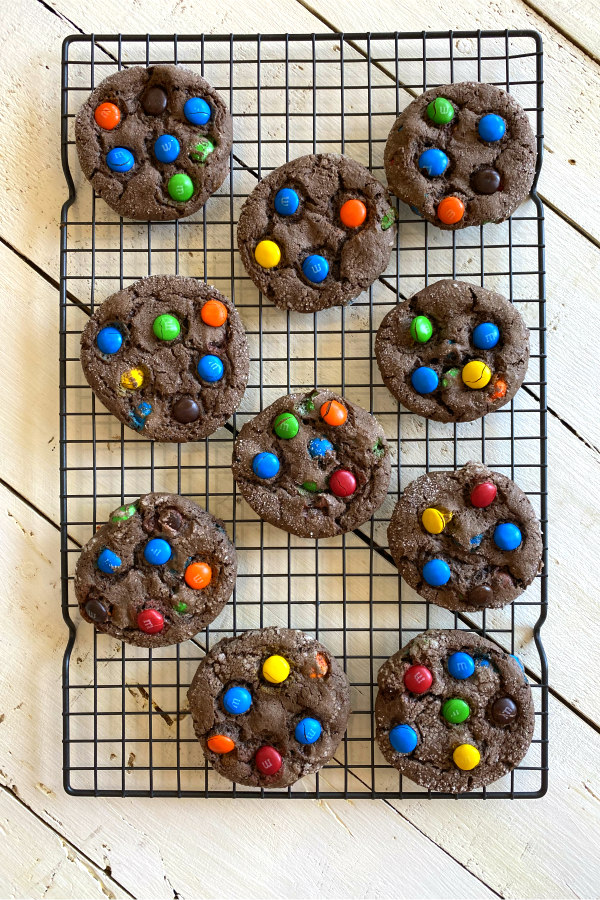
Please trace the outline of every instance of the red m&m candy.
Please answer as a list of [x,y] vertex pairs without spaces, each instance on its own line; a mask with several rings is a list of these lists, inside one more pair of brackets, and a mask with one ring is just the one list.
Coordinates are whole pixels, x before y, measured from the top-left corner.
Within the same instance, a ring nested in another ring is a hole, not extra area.
[[404,684],[407,689],[413,693],[419,694],[427,692],[432,685],[433,677],[431,672],[425,665],[411,665],[404,675]]
[[255,756],[255,760],[257,768],[262,775],[275,775],[282,768],[282,758],[279,752],[273,747],[269,745],[265,745],[258,750]]
[[355,476],[348,470],[341,469],[334,472],[329,479],[329,487],[333,494],[342,498],[350,496],[355,492],[357,485]]
[[470,499],[472,505],[477,508],[484,508],[489,506],[495,500],[497,493],[497,487],[491,482],[484,482],[475,486],[471,492]]
[[94,116],[96,123],[102,128],[106,130],[112,130],[119,124],[121,117],[120,109],[114,104],[110,102],[103,102],[95,109]]
[[155,634],[161,632],[164,627],[164,617],[160,612],[154,609],[147,609],[138,613],[137,622],[139,629],[144,632],[150,634]]

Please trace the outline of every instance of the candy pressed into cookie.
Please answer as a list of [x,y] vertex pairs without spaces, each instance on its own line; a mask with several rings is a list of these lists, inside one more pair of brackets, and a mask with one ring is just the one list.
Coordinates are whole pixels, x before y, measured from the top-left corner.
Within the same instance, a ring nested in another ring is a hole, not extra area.
[[516,767],[527,753],[534,731],[534,707],[530,688],[519,660],[483,637],[466,631],[424,631],[383,664],[378,675],[379,690],[375,707],[376,734],[380,749],[387,761],[409,779],[431,790],[452,793],[470,791],[491,784]]
[[267,788],[279,788],[293,784],[301,777],[315,772],[332,758],[345,732],[350,711],[348,679],[337,661],[322,644],[300,631],[277,628],[266,628],[221,640],[202,660],[187,694],[196,734],[207,759],[218,773],[238,784]]
[[394,510],[388,529],[389,547],[400,574],[408,584],[427,600],[451,610],[462,611],[501,607],[518,597],[541,571],[543,546],[539,522],[528,498],[513,480],[474,461],[455,471],[431,472],[416,479],[404,491]]
[[94,624],[98,630],[134,645],[151,648],[178,643],[192,637],[214,620],[229,599],[235,585],[237,566],[236,552],[221,522],[189,499],[174,494],[152,493],[116,509],[85,546],[78,560],[75,576],[75,590],[81,614],[85,620]]
[[150,439],[168,442],[198,441],[221,427],[238,407],[245,389],[249,372],[249,354],[244,328],[234,304],[214,287],[194,279],[175,276],[151,276],[135,283],[106,299],[90,319],[81,337],[81,361],[85,376],[97,397],[120,421]]
[[333,306],[347,304],[370,286],[386,270],[395,238],[395,213],[386,190],[362,165],[347,157],[335,154],[317,154],[297,158],[273,171],[256,186],[242,207],[237,229],[238,245],[244,267],[259,290],[277,306],[301,312],[312,312]]
[[76,145],[82,170],[96,191],[109,206],[122,216],[142,220],[170,220],[188,216],[198,210],[223,182],[228,174],[232,136],[232,122],[224,101],[206,80],[188,70],[172,64],[124,69],[104,79],[91,94],[78,113],[75,126]]
[[353,530],[366,522],[385,499],[389,485],[391,464],[389,447],[382,428],[374,417],[362,408],[332,392],[315,390],[306,394],[292,394],[280,398],[243,426],[235,443],[232,470],[242,495],[261,518],[289,532],[303,537],[320,538],[338,535]]
[[443,422],[468,422],[503,407],[513,398],[525,378],[529,359],[529,332],[518,310],[500,294],[466,282],[443,280],[426,287],[408,300],[400,303],[385,316],[377,332],[375,352],[384,383],[403,406],[419,415]]
[[400,115],[390,131],[385,150],[385,167],[390,190],[421,216],[443,229],[457,229],[489,222],[499,223],[509,217],[529,194],[535,174],[536,158],[536,140],[526,113],[515,99],[505,91],[488,83],[463,82],[432,88],[412,102]]

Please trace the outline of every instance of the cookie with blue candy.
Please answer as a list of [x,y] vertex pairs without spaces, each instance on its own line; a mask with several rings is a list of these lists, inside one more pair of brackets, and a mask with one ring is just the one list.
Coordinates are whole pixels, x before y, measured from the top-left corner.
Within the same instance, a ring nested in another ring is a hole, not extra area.
[[517,767],[527,753],[534,733],[535,715],[531,689],[519,660],[491,641],[475,633],[459,630],[430,630],[420,634],[384,663],[378,674],[378,693],[375,706],[375,720],[377,741],[384,758],[404,776],[429,790],[453,794],[475,790],[493,783]]
[[370,413],[332,391],[316,389],[305,394],[292,394],[281,397],[244,425],[235,441],[232,470],[241,494],[262,519],[295,535],[311,538],[332,537],[355,529],[366,522],[383,502],[387,494],[391,468],[390,449],[381,426]]
[[422,217],[442,229],[458,229],[490,222],[499,223],[508,218],[529,194],[534,180],[537,154],[536,139],[527,115],[514,96],[491,84],[475,82],[461,82],[430,89],[408,105],[392,126],[385,148],[385,167],[390,190]]
[[81,167],[96,192],[111,208],[124,217],[145,220],[172,220],[188,216],[197,211],[220,186],[228,174],[232,136],[232,122],[226,105],[220,95],[204,78],[182,67],[173,65],[126,68],[104,79],[92,92],[79,111],[75,125],[75,139]]
[[199,441],[221,427],[235,411],[244,393],[249,372],[249,354],[244,327],[233,303],[216,288],[195,279],[176,276],[151,276],[135,283],[111,296],[97,308],[85,327],[81,339],[81,363],[87,380],[97,397],[120,421],[148,439],[169,442]]
[[402,405],[416,414],[442,422],[468,422],[500,409],[512,400],[526,377],[529,359],[529,331],[517,307],[497,292],[467,282],[445,279],[429,285],[408,299],[397,304],[384,318],[378,330],[375,345],[376,358],[385,385]]
[[402,578],[425,599],[453,611],[473,612],[480,609],[502,607],[522,594],[541,570],[543,546],[539,522],[530,500],[517,484],[506,476],[479,463],[470,462],[455,471],[430,472],[417,478],[406,487],[394,510],[388,529],[389,548]]
[[332,758],[346,730],[350,709],[348,680],[341,666],[324,645],[301,631],[271,627],[223,639],[213,646],[200,663],[188,692],[189,705],[196,734],[206,758],[220,775],[238,784],[264,788],[281,788],[294,784],[299,778],[315,773]]
[[107,523],[98,528],[81,552],[75,571],[75,591],[81,615],[99,631],[136,646],[152,648],[175,644],[193,637],[215,619],[227,602],[235,585],[237,566],[236,552],[226,533],[224,524],[189,499],[174,494],[152,493],[123,504],[112,512]]
[[295,159],[276,169],[259,182],[245,202],[240,213],[237,232],[238,246],[244,267],[259,290],[277,306],[301,312],[313,312],[333,306],[346,305],[368,288],[386,270],[395,240],[395,209],[391,206],[387,190],[366,168],[348,157],[336,154],[312,154]]

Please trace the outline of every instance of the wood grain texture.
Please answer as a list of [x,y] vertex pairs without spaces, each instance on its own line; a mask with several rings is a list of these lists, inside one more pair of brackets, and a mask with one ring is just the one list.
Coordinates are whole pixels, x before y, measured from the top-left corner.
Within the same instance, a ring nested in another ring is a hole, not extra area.
[[587,0],[546,0],[527,0],[527,4],[569,38],[593,57],[596,62],[600,62],[600,25],[596,9]]

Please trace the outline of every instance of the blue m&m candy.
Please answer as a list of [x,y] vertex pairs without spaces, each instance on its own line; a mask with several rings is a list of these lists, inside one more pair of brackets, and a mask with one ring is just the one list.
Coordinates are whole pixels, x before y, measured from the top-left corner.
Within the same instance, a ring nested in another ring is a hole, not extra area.
[[323,256],[316,254],[310,254],[304,261],[302,265],[302,270],[305,277],[310,281],[317,284],[323,282],[327,276],[329,271],[329,265],[327,261]]
[[308,451],[311,457],[316,458],[324,457],[327,453],[333,449],[333,445],[326,438],[313,438],[308,445]]
[[119,569],[121,565],[121,560],[114,552],[107,548],[104,548],[100,553],[97,559],[97,565],[100,571],[106,574],[111,574]]
[[423,567],[422,573],[425,581],[431,586],[436,587],[440,587],[446,584],[449,580],[451,576],[451,570],[447,563],[441,559],[431,559]]
[[299,204],[299,198],[297,193],[293,189],[287,188],[282,188],[276,194],[274,202],[275,210],[281,215],[292,215],[297,211]]
[[418,162],[419,169],[423,171],[430,177],[436,177],[442,175],[448,166],[449,160],[445,153],[437,148],[429,148],[420,155]]
[[495,142],[500,140],[504,135],[506,131],[506,124],[503,118],[495,114],[487,114],[479,121],[478,128],[479,135],[485,142]]
[[299,744],[310,745],[315,743],[321,735],[322,731],[321,723],[317,720],[310,717],[306,717],[297,724],[295,730],[295,737]]
[[115,326],[106,326],[98,332],[96,340],[97,346],[101,353],[108,355],[113,355],[117,353],[122,346],[123,338],[121,333]]
[[514,523],[501,523],[494,529],[494,542],[499,549],[506,551],[511,551],[517,549],[520,545],[522,541],[522,535],[520,530]]
[[224,365],[220,358],[214,355],[205,355],[198,360],[197,371],[202,380],[208,382],[214,382],[218,381],[223,377],[224,371]]
[[239,686],[230,688],[226,691],[223,697],[223,705],[226,711],[233,715],[237,715],[245,713],[249,710],[252,704],[252,698],[250,692],[245,688]]
[[117,147],[109,151],[106,157],[106,161],[107,165],[111,171],[119,172],[123,173],[128,171],[134,166],[134,157],[130,150],[125,148]]
[[144,557],[147,562],[152,565],[162,565],[169,561],[172,555],[172,550],[167,541],[161,538],[157,538],[149,540],[144,549]]
[[414,389],[420,394],[427,394],[432,392],[438,387],[439,379],[437,373],[431,367],[421,366],[414,371],[411,377],[411,382]]
[[194,97],[188,99],[184,105],[184,114],[186,119],[194,125],[203,125],[207,123],[211,116],[211,109],[209,105],[204,99],[198,97]]
[[390,732],[389,737],[390,743],[395,751],[402,754],[409,754],[416,748],[418,741],[418,737],[416,731],[410,726],[406,724],[402,724],[394,727]]
[[180,144],[176,137],[166,134],[161,136],[155,141],[154,148],[154,152],[157,159],[163,163],[171,163],[178,157],[180,150]]
[[261,452],[254,457],[252,464],[253,471],[256,476],[263,479],[269,479],[275,477],[279,471],[280,465],[278,458],[275,454],[268,452]]
[[459,680],[464,680],[468,678],[474,673],[475,667],[474,659],[469,654],[462,652],[455,652],[448,658],[447,665],[448,671],[451,676]]
[[494,323],[486,322],[477,326],[473,332],[473,342],[475,346],[480,349],[491,349],[499,343],[500,333],[498,328]]

